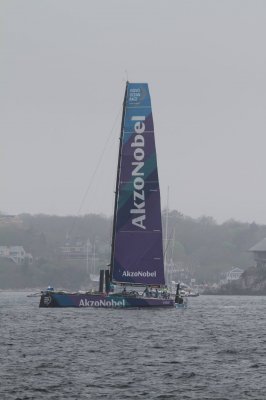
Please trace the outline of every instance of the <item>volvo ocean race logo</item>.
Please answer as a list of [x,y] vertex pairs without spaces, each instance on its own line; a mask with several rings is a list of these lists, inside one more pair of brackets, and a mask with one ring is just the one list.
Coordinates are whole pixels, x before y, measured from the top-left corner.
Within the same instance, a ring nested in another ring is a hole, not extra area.
[[87,300],[86,298],[80,300],[79,307],[112,307],[116,308],[115,307],[121,308],[126,306],[125,300],[124,299],[120,300],[116,300],[112,299],[108,300]]
[[131,214],[133,214],[134,218],[132,218],[132,224],[142,229],[146,229],[144,222],[146,218],[145,199],[145,193],[144,188],[145,184],[144,177],[144,161],[145,153],[144,149],[145,145],[145,140],[143,134],[145,131],[145,125],[143,121],[145,121],[145,116],[132,116],[131,119],[132,121],[136,121],[134,125],[134,138],[130,146],[134,149],[133,156],[134,160],[132,163],[133,168],[131,173],[133,181],[133,201],[134,207],[130,211]]
[[144,99],[147,93],[146,89],[143,86],[139,88],[130,88],[129,92],[128,101],[129,103],[133,103],[136,105],[140,104]]

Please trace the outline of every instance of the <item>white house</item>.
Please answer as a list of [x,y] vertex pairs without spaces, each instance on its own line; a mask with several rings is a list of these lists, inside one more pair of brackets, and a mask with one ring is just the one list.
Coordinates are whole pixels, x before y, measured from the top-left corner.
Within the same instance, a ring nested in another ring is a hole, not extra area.
[[239,279],[242,274],[245,271],[237,267],[235,267],[235,268],[228,272],[227,271],[226,278],[227,282]]
[[30,264],[32,264],[33,260],[33,258],[31,254],[30,253],[26,253],[23,247],[24,246],[0,246],[0,257],[2,258],[6,258],[11,260],[18,265],[22,265],[27,259]]

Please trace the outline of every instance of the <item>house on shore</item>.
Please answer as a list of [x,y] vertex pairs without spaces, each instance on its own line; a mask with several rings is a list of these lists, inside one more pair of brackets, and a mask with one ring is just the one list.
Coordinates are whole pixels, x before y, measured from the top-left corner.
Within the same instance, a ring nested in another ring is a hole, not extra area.
[[226,281],[229,282],[236,280],[238,280],[244,271],[244,270],[238,267],[236,267],[234,268],[228,272],[227,271],[226,277]]
[[16,264],[19,265],[23,265],[26,261],[30,264],[34,263],[33,262],[33,258],[31,254],[26,252],[23,247],[24,246],[0,246],[0,258],[8,259],[12,261]]
[[253,253],[254,261],[256,262],[256,266],[259,267],[266,267],[266,238],[263,239],[248,250],[248,251]]

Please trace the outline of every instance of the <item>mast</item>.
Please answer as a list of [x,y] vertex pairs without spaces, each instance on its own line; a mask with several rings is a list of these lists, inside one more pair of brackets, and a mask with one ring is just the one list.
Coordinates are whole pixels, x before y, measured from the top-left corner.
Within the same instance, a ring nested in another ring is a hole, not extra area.
[[167,203],[166,208],[165,225],[165,238],[164,255],[164,265],[165,273],[167,276],[167,258],[168,240],[168,227],[169,209],[169,185],[167,188]]
[[126,102],[128,86],[128,82],[127,80],[123,104],[123,108],[121,126],[120,132],[119,143],[118,163],[117,168],[116,184],[115,193],[115,199],[114,210],[113,223],[112,236],[111,251],[110,272],[110,280],[112,281],[113,272],[114,260],[114,253],[115,233],[115,229],[117,217],[117,213],[119,185],[120,168],[121,164],[122,144],[123,129],[124,125],[125,114]]
[[88,276],[89,273],[89,240],[88,238],[86,245],[86,270]]

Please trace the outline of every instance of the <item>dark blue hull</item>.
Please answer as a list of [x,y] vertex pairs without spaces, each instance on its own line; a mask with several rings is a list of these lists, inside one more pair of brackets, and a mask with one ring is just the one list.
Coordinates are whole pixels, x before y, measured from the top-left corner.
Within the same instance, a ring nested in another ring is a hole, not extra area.
[[79,293],[53,292],[46,292],[41,295],[40,303],[40,307],[76,307],[80,308],[84,307],[107,308],[147,308],[170,307],[176,306],[173,299],[154,298],[142,297],[124,296],[112,294],[112,295],[86,293],[84,294]]

